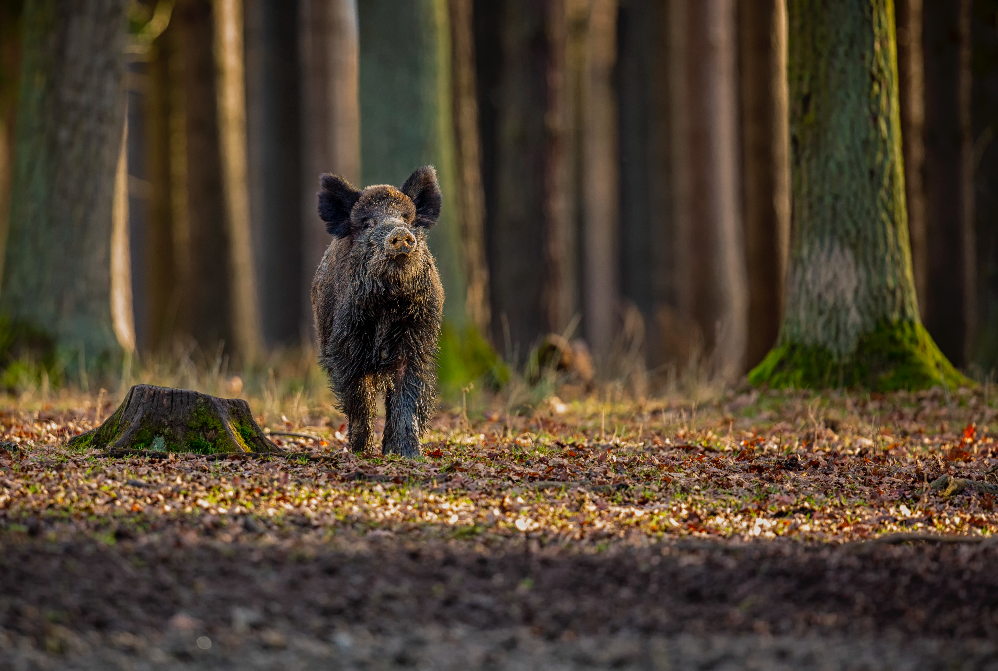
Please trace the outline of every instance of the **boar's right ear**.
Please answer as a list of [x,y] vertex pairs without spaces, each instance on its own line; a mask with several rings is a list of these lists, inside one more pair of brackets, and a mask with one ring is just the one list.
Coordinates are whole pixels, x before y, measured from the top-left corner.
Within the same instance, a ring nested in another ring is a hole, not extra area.
[[350,212],[360,196],[360,192],[354,188],[351,184],[341,177],[329,174],[323,174],[320,179],[321,190],[318,194],[318,213],[320,217],[326,224],[327,232],[339,238],[347,237],[350,230]]

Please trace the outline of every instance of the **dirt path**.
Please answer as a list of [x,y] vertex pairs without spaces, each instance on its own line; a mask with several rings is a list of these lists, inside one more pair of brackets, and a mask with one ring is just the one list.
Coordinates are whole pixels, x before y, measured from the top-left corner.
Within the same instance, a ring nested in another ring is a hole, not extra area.
[[108,545],[85,539],[54,544],[31,540],[4,543],[0,564],[0,668],[294,668],[699,669],[869,669],[998,668],[998,548],[982,544],[951,546],[808,546],[801,544],[675,544],[638,548],[618,547],[597,555],[528,547],[472,548],[467,543],[407,544],[384,538],[343,537],[323,545],[293,544],[266,546],[224,544],[186,535],[165,534]]
[[998,648],[988,642],[961,643],[931,639],[912,641],[833,637],[769,637],[756,635],[649,637],[586,637],[572,642],[548,641],[523,631],[487,631],[421,629],[397,636],[378,636],[361,629],[358,635],[345,630],[329,641],[293,635],[277,648],[250,641],[228,649],[215,645],[207,651],[199,648],[193,636],[167,636],[158,648],[137,640],[97,647],[85,643],[86,651],[58,657],[32,649],[0,652],[0,669],[76,669],[80,671],[141,670],[206,670],[239,669],[269,671],[308,669],[343,670],[417,669],[431,671],[465,671],[471,669],[570,671],[588,669],[612,669],[654,671],[680,670],[815,671],[911,671],[924,669],[952,671],[995,668],[998,663]]

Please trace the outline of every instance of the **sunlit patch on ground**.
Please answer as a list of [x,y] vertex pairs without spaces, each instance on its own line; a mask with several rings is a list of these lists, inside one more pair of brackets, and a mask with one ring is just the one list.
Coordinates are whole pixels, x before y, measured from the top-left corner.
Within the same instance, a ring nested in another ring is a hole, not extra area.
[[[338,532],[390,534],[410,538],[448,538],[494,544],[513,539],[574,548],[651,543],[687,536],[745,541],[780,537],[805,541],[846,542],[903,532],[990,536],[998,527],[993,493],[998,450],[988,423],[995,419],[982,391],[870,397],[759,394],[753,391],[705,406],[607,406],[594,402],[544,407],[529,417],[492,415],[468,422],[456,413],[442,413],[423,446],[424,457],[416,461],[348,453],[340,426],[309,427],[308,437],[273,435],[288,453],[280,458],[206,457],[194,455],[107,457],[95,451],[75,452],[63,446],[67,438],[93,426],[95,413],[7,410],[1,419],[6,445],[0,451],[0,524],[12,534],[153,533],[175,525],[226,540],[293,535],[318,540]],[[943,474],[982,484],[950,496],[930,486]]]

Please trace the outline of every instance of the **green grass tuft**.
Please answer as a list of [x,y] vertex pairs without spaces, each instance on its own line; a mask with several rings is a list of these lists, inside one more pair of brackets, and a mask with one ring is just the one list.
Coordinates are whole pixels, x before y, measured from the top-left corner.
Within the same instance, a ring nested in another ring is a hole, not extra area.
[[492,390],[502,389],[509,381],[511,374],[508,367],[476,328],[470,325],[462,331],[453,325],[445,321],[441,331],[438,377],[440,394],[446,398],[460,398],[462,388],[473,382],[479,383]]

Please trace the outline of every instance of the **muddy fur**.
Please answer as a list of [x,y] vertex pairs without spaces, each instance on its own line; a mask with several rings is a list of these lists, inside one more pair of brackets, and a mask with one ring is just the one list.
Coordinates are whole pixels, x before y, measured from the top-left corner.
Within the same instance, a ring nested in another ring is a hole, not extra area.
[[434,406],[435,367],[444,298],[443,287],[425,236],[440,214],[441,196],[435,170],[428,166],[416,170],[400,189],[386,185],[371,186],[359,191],[339,176],[322,175],[318,212],[334,237],[321,262],[312,285],[311,295],[319,344],[319,362],[329,376],[341,410],[348,416],[350,448],[358,453],[373,447],[376,394],[385,394],[386,416],[382,453],[418,457],[420,439]]

